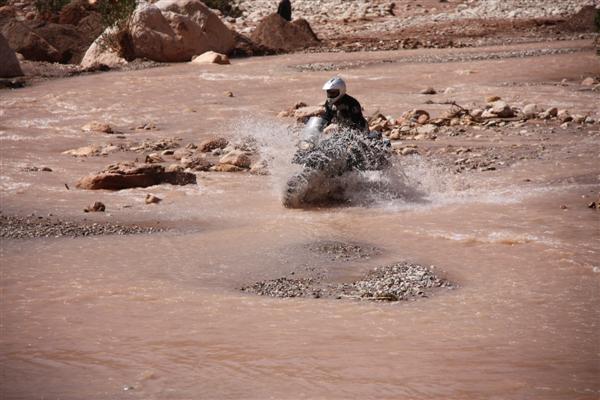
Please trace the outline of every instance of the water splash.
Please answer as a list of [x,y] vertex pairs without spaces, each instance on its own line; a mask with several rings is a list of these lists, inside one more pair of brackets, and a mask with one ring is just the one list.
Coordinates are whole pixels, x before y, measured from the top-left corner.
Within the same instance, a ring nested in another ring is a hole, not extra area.
[[[311,197],[328,196],[335,192],[343,191],[343,202],[337,197],[338,202],[332,205],[340,205],[387,208],[392,211],[420,208],[427,208],[472,202],[496,204],[509,204],[521,201],[525,194],[513,187],[508,187],[496,178],[454,173],[418,155],[409,156],[392,156],[390,165],[379,170],[368,170],[350,169],[342,174],[324,179],[315,179]],[[270,175],[270,186],[273,193],[281,199],[290,178],[302,170],[302,166],[292,163],[300,134],[301,126],[287,124],[283,121],[266,118],[261,119],[249,116],[229,123],[224,130],[232,133],[234,143],[252,142],[262,159],[267,164]],[[330,141],[340,147],[340,153],[346,153],[347,140]],[[359,157],[367,158],[372,156],[360,153]]]
[[300,170],[300,166],[290,163],[296,148],[296,144],[298,140],[298,128],[280,121],[266,118],[260,119],[248,116],[231,122],[225,130],[231,132],[234,138],[233,141],[239,143],[247,142],[250,137],[261,159],[268,166],[271,188],[274,194],[280,197],[288,177]]

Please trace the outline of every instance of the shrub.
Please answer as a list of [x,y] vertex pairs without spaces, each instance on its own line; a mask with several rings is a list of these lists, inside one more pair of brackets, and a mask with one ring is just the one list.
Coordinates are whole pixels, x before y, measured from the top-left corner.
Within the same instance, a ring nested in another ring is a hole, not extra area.
[[112,27],[112,33],[103,33],[99,40],[100,47],[114,51],[122,57],[130,61],[133,58],[131,40],[129,33],[128,26],[131,17],[136,8],[136,0],[102,0],[97,5],[97,9],[100,13],[102,17],[102,24],[104,28]]

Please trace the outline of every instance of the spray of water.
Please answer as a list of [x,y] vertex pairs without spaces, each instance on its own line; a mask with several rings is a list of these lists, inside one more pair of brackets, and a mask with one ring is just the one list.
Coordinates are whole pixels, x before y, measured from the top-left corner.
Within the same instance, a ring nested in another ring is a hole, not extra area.
[[[336,204],[401,209],[437,206],[473,201],[493,203],[505,203],[518,201],[518,197],[511,189],[491,180],[456,174],[432,163],[418,155],[411,156],[391,156],[389,165],[384,168],[369,170],[352,169],[351,163],[341,168],[348,168],[344,173],[310,178],[310,182],[300,182],[313,187],[307,188],[311,200],[322,198],[323,202],[316,201],[322,206],[328,200],[334,200]],[[251,142],[268,167],[272,192],[282,199],[291,178],[305,169],[302,165],[291,163],[295,156],[301,127],[289,125],[281,121],[266,118],[246,117],[231,122],[227,128],[233,135],[238,144]],[[319,162],[335,162],[336,154],[346,154],[347,139],[332,140],[330,144],[332,148]],[[356,157],[367,159],[374,156],[369,149]],[[335,146],[339,146],[339,152],[335,151]]]
[[289,177],[301,169],[299,165],[292,164],[291,160],[296,149],[298,139],[299,129],[281,121],[267,118],[261,119],[249,116],[232,121],[226,129],[232,134],[234,143],[241,144],[250,142],[261,157],[261,162],[265,163],[268,169],[271,188],[276,195],[280,196]]

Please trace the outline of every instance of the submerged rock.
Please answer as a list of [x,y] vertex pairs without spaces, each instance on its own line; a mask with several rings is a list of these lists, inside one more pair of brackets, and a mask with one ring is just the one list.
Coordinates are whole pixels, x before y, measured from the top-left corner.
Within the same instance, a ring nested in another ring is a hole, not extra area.
[[162,199],[156,196],[151,194],[147,194],[145,198],[145,203],[148,204],[157,204],[161,202],[162,200]]
[[81,131],[91,132],[114,133],[113,129],[112,128],[109,124],[95,121],[93,121],[81,127]]
[[84,209],[84,212],[105,212],[106,208],[105,204],[101,202],[97,201],[95,202]]

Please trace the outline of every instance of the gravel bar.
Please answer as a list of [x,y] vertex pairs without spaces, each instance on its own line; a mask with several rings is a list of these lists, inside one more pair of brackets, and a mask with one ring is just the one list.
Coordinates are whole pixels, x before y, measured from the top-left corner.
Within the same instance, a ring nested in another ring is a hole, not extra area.
[[118,235],[145,234],[165,231],[163,228],[151,227],[145,227],[133,225],[124,225],[109,223],[90,223],[67,221],[63,221],[57,218],[32,216],[28,217],[24,217],[0,215],[0,238],[7,239],[22,239],[45,238],[72,237],[81,237],[105,235]]
[[417,298],[426,297],[433,291],[440,288],[452,289],[457,286],[435,274],[434,267],[427,267],[417,264],[405,262],[400,262],[395,264],[377,268],[366,275],[363,279],[350,283],[339,284],[331,283],[326,284],[322,282],[320,277],[296,278],[281,277],[277,279],[260,281],[240,289],[245,292],[265,296],[281,298],[319,298],[352,299],[376,301],[390,301],[413,300]]

